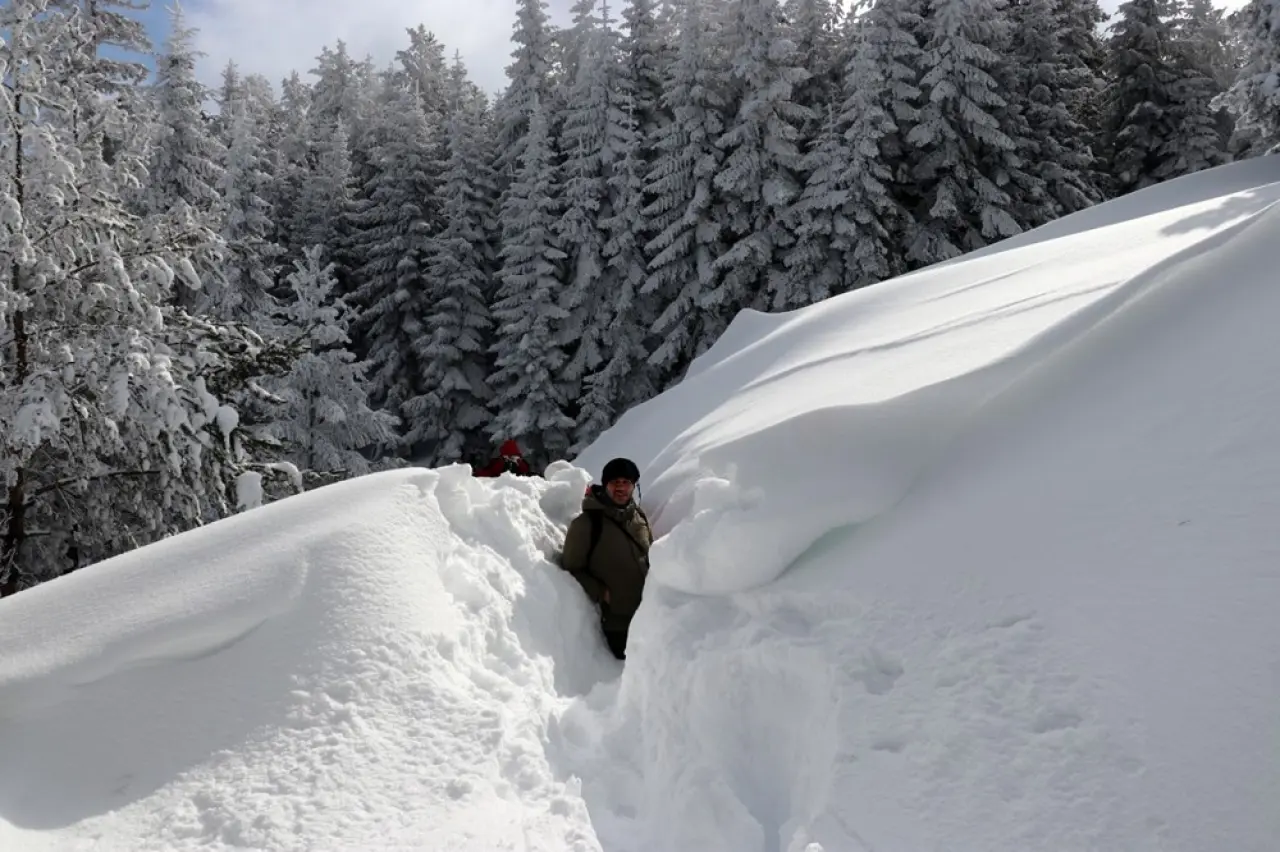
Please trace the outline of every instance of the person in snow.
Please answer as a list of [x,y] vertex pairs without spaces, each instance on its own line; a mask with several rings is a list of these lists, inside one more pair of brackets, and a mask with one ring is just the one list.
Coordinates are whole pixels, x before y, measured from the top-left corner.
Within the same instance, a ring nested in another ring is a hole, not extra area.
[[479,477],[497,477],[506,471],[517,475],[526,476],[530,475],[531,471],[529,464],[524,458],[516,440],[507,440],[501,446],[499,456],[491,460],[483,467],[473,467],[473,475]]
[[583,499],[582,512],[569,524],[560,565],[577,580],[591,600],[599,605],[602,630],[610,651],[620,660],[624,659],[630,622],[640,603],[648,570],[648,552],[652,543],[651,528],[647,517],[633,497],[640,475],[637,465],[629,459],[615,458],[604,466],[601,485],[590,485]]

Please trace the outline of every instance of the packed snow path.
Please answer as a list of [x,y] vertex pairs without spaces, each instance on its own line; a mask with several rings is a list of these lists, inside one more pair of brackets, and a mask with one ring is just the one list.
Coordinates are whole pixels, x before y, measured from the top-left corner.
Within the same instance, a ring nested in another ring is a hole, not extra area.
[[[1142,192],[971,257],[782,316],[743,315],[678,388],[630,412],[573,466],[555,465],[546,479],[473,480],[464,467],[385,473],[306,494],[136,552],[0,602],[0,849],[358,849],[841,852],[1085,852],[1275,852],[1280,802],[1280,527],[1279,288],[1274,286],[1280,166],[1266,157]],[[643,493],[662,535],[625,670],[606,654],[578,586],[551,563],[591,473],[615,453],[640,462]]]

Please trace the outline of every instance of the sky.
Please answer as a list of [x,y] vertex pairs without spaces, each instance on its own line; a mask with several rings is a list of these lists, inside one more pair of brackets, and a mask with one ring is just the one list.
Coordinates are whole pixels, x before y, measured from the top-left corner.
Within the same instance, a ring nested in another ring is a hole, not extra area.
[[[188,0],[182,4],[190,25],[198,30],[197,48],[205,54],[200,61],[200,74],[205,84],[214,85],[228,60],[234,60],[244,73],[261,73],[276,84],[295,69],[307,78],[322,47],[344,40],[353,56],[371,55],[380,67],[393,59],[395,52],[408,42],[404,30],[422,24],[444,43],[449,58],[459,52],[474,82],[492,94],[506,87],[505,69],[510,60],[510,36],[515,18],[516,0],[355,0]],[[155,43],[159,46],[168,30],[168,0],[153,0],[153,7],[145,15]],[[568,24],[572,0],[548,0],[549,13],[555,23]],[[1233,9],[1245,0],[1218,0],[1216,5]],[[1112,12],[1122,0],[1102,0],[1103,7]]]

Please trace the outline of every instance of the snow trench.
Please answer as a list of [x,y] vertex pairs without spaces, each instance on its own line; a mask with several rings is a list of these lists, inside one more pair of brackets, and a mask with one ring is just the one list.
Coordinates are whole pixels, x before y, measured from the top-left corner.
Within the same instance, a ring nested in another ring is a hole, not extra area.
[[[1122,850],[1129,852],[1273,852],[1280,769],[1267,745],[1280,695],[1274,623],[1280,457],[1274,437],[1280,363],[1273,326],[1280,304],[1270,281],[1280,187],[1269,182],[925,271],[782,316],[745,315],[674,390],[633,410],[573,464],[554,464],[543,478],[474,479],[465,465],[379,474],[316,490],[165,541],[0,602],[0,849],[22,850],[382,849],[751,852]],[[635,458],[660,538],[624,668],[605,651],[590,603],[554,560],[589,479],[614,454]]]

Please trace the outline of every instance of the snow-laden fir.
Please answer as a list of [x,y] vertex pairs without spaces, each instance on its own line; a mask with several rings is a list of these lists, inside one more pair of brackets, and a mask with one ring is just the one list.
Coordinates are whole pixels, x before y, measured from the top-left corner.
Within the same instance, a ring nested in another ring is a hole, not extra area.
[[[1177,180],[1072,216],[972,255],[786,314],[743,313],[675,389],[631,410],[573,463],[555,463],[544,478],[474,479],[464,465],[376,473],[288,498],[41,585],[0,603],[0,847],[9,850],[359,849],[734,852],[982,851],[1270,852],[1280,831],[1280,755],[1277,751],[1280,461],[1275,243],[1280,237],[1280,159],[1261,158]],[[615,453],[635,457],[659,538],[624,669],[606,653],[582,591],[552,560],[591,476]]]

